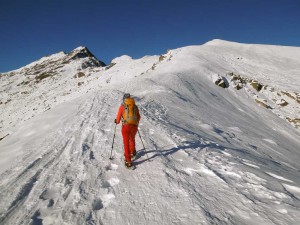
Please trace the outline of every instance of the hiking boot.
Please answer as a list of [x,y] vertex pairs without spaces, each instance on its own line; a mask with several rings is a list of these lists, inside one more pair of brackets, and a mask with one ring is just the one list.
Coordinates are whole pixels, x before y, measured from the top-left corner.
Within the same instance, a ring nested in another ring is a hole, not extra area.
[[136,155],[136,150],[134,150],[134,152],[130,154],[132,156],[130,157],[135,157]]
[[125,166],[128,168],[132,168],[133,166],[132,162],[129,162],[125,161]]

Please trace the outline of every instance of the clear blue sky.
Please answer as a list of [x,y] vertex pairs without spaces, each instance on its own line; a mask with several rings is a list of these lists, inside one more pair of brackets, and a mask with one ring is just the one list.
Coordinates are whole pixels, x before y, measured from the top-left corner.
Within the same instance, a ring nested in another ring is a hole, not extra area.
[[139,58],[144,56],[165,53],[167,49],[172,49],[189,45],[199,45],[216,38],[244,43],[253,43],[283,45],[300,46],[300,0],[205,0],[73,0],[0,0],[0,72],[6,72],[23,66],[44,56],[62,51],[68,52],[79,46],[87,46],[95,56],[107,64],[115,57],[126,54],[134,58]]

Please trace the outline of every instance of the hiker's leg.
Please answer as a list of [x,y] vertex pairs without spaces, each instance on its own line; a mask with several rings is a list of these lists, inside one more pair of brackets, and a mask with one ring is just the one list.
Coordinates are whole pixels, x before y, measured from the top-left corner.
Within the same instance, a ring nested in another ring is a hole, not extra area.
[[131,162],[130,151],[129,146],[130,130],[129,126],[125,125],[123,125],[122,128],[122,132],[124,148],[124,153],[125,159],[127,162]]
[[135,146],[135,137],[138,130],[138,126],[131,126],[129,141],[130,153],[133,154],[136,149]]

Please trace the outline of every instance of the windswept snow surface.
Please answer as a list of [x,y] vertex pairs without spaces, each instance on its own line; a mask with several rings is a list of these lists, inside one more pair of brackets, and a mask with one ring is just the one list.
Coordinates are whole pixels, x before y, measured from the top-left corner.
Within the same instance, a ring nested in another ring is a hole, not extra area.
[[[295,91],[299,86],[300,57],[292,57],[300,53],[299,48],[268,46],[250,46],[216,40],[201,46],[192,46],[169,51],[163,57],[153,56],[135,60],[127,56],[117,59],[114,67],[91,74],[90,82],[81,91],[81,96],[74,94],[55,107],[23,123],[10,135],[0,142],[1,165],[0,170],[0,224],[148,224],[277,224],[300,224],[300,144],[299,131],[271,111],[256,104],[247,90],[224,89],[215,85],[211,79],[214,75],[232,71],[264,79],[270,78],[269,85]],[[137,154],[135,162],[137,168],[133,171],[123,167],[122,139],[119,124],[113,151],[114,160],[109,160],[114,129],[114,118],[125,90],[134,96],[142,114],[142,118],[139,130],[146,150],[137,134],[136,140]],[[237,54],[248,62],[233,61]],[[279,74],[287,75],[279,78]]]

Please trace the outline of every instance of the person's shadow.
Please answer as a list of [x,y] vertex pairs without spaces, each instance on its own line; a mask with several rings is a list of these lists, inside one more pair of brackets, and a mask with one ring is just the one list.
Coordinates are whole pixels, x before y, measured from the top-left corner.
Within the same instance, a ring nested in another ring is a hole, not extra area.
[[[148,150],[144,149],[138,150],[135,159],[135,164],[138,165],[143,163],[147,161],[152,161],[154,158],[159,157],[165,157],[173,154],[180,150],[190,149],[194,149],[198,148],[203,149],[206,147],[212,147],[217,148],[221,151],[222,151],[226,148],[221,146],[214,143],[204,144],[198,141],[196,142],[191,142],[185,141],[179,146],[167,149],[163,149],[170,146],[173,146],[174,144],[161,147],[155,146],[155,149]],[[151,154],[150,158],[149,154]]]

